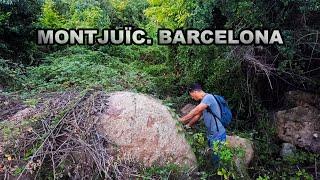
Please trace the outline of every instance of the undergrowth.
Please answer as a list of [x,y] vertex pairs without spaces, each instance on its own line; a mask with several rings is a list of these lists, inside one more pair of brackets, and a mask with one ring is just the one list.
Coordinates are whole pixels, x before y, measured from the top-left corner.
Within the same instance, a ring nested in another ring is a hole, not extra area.
[[72,47],[68,49],[56,52],[45,58],[45,60],[43,64],[37,67],[30,67],[27,74],[23,84],[24,90],[30,90],[35,92],[52,91],[62,90],[75,87],[89,88],[90,87],[100,86],[108,91],[125,90],[135,90],[141,92],[145,92],[152,93],[154,85],[152,81],[153,77],[132,65],[122,62],[122,58],[113,57],[99,51],[95,51],[80,47]]

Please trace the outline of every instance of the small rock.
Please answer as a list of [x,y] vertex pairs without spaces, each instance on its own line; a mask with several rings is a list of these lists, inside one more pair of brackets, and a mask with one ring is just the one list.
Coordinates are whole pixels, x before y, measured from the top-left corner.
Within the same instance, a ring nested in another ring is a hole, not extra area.
[[26,108],[22,110],[17,112],[17,113],[7,119],[10,121],[21,121],[25,119],[28,119],[29,117],[34,115],[36,110],[33,108]]
[[280,156],[284,158],[285,157],[286,157],[290,156],[294,154],[296,150],[296,148],[293,144],[289,143],[283,143],[282,146],[282,148],[280,152]]

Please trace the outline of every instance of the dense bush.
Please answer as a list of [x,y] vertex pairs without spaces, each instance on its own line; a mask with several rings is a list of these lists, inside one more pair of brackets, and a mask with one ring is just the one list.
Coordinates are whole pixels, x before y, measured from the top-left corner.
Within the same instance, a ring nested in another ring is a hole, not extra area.
[[31,64],[32,65],[37,64],[37,58],[41,57],[41,54],[38,50],[35,44],[34,39],[34,31],[35,27],[34,25],[40,12],[41,3],[38,0],[22,1],[17,2],[8,0],[10,1],[1,1],[0,4],[0,58],[8,60],[9,64],[12,63],[17,63],[27,65]]
[[119,58],[113,57],[99,51],[94,51],[79,47],[73,47],[68,49],[54,53],[46,57],[45,63],[37,67],[30,67],[26,76],[24,85],[26,89],[38,91],[61,90],[73,87],[82,87],[84,88],[96,86],[102,87],[108,90],[123,90],[128,89],[151,93],[153,90],[153,86],[152,77],[140,70],[129,64],[123,63]]

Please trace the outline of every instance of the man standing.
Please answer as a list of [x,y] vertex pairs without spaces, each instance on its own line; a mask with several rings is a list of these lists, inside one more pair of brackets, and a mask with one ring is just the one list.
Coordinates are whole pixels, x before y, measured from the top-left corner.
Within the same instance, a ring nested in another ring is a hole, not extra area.
[[[212,147],[214,142],[218,141],[222,142],[226,141],[226,131],[219,119],[221,119],[221,113],[219,105],[215,97],[211,94],[205,93],[202,89],[202,87],[198,84],[194,84],[188,90],[190,95],[194,100],[199,101],[201,100],[200,104],[198,105],[193,109],[186,115],[178,120],[183,123],[188,127],[193,126],[200,118],[202,114],[204,121],[204,122],[207,129],[207,137],[208,145],[211,149]],[[213,157],[213,163],[215,166],[219,164],[219,157],[215,155]]]

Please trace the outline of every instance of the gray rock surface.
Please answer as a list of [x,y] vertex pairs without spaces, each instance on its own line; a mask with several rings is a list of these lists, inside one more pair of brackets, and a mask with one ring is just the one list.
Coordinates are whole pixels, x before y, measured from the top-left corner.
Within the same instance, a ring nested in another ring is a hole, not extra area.
[[296,148],[293,144],[289,143],[283,143],[282,146],[282,148],[280,152],[280,156],[284,157],[282,158],[287,157],[293,155],[294,155],[294,154],[296,150]]
[[276,114],[277,133],[279,138],[285,141],[314,152],[320,153],[320,140],[319,136],[320,132],[320,111],[316,108],[312,106],[305,104],[306,105],[296,107],[291,109],[282,111],[278,111]]
[[176,126],[177,120],[174,119],[167,107],[163,105],[161,101],[146,95],[129,92],[116,92],[110,94],[109,103],[109,107],[106,114],[103,115],[101,125],[102,130],[119,148],[119,153],[121,158],[133,158],[140,161],[146,166],[150,166],[155,163],[162,165],[169,163],[174,163],[180,165],[185,165],[189,167],[196,167],[196,158],[190,146],[184,137],[184,133],[178,133]]

